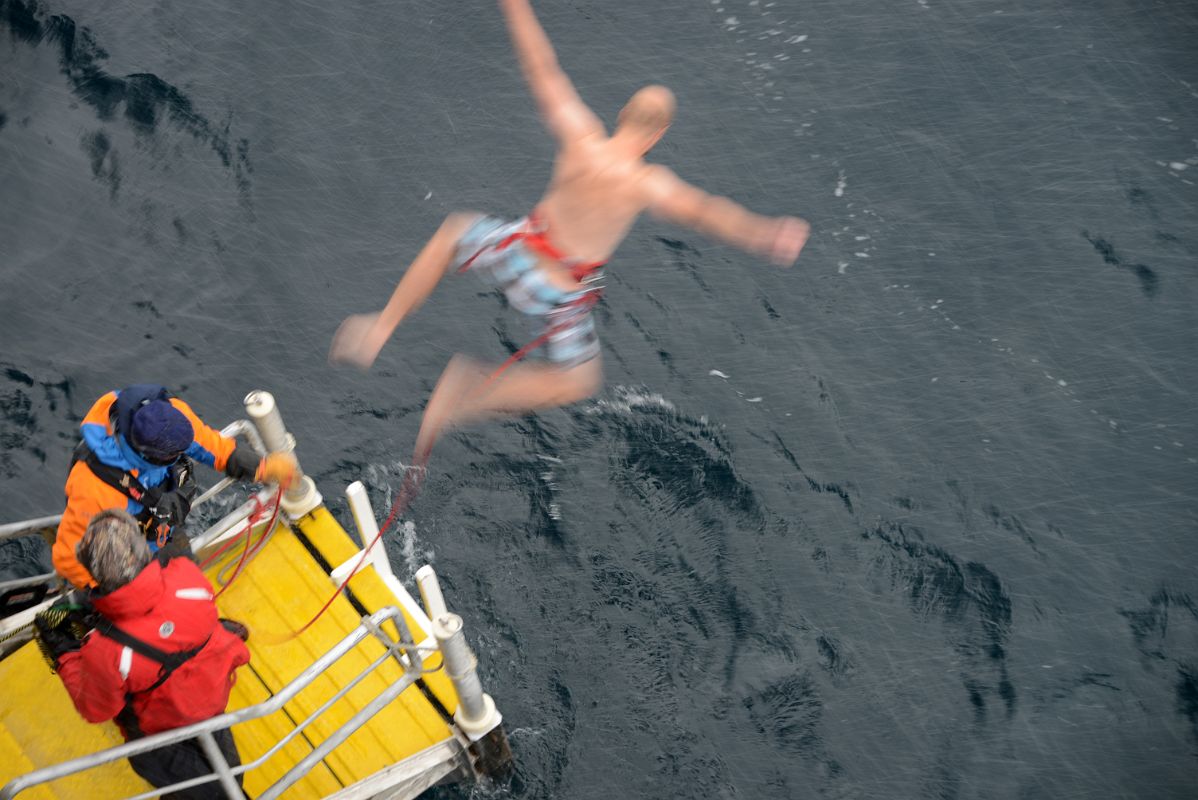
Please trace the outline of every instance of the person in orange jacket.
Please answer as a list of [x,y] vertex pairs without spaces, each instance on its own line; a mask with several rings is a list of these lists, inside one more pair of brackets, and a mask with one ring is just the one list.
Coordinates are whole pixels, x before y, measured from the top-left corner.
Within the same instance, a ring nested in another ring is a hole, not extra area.
[[[78,560],[75,550],[90,520],[103,509],[122,509],[137,518],[153,550],[169,545],[172,530],[184,524],[197,488],[190,474],[193,462],[203,463],[235,479],[278,483],[286,489],[295,478],[297,467],[292,455],[279,453],[262,458],[206,425],[183,400],[172,396],[164,387],[154,384],[139,384],[105,394],[93,405],[81,424],[82,441],[76,448],[65,488],[66,506],[51,552],[56,571],[77,588],[96,586],[94,578]],[[187,547],[186,534],[181,533],[170,546]]]

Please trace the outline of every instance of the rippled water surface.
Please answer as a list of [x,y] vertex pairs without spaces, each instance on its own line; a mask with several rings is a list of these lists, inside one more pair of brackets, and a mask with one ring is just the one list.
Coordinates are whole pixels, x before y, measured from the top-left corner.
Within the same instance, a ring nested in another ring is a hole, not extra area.
[[[616,255],[599,315],[608,386],[591,402],[451,434],[438,445],[423,493],[387,546],[401,573],[433,562],[480,655],[485,683],[503,711],[519,764],[515,780],[494,794],[522,798],[1184,798],[1198,795],[1198,407],[1198,190],[1198,14],[1193,3],[796,0],[540,1],[539,12],[581,94],[608,120],[639,84],[663,81],[679,95],[678,123],[653,156],[697,183],[768,213],[802,213],[817,231],[796,269],[781,271],[688,232],[646,220]],[[525,343],[524,328],[496,297],[468,279],[448,281],[400,331],[369,375],[329,369],[323,355],[342,316],[380,306],[407,262],[448,212],[466,207],[517,216],[539,197],[552,156],[492,3],[351,0],[343,3],[0,1],[0,520],[56,513],[79,418],[101,392],[140,380],[168,383],[214,425],[236,417],[248,389],[273,391],[334,511],[349,521],[338,487],[363,476],[382,510],[400,481],[428,391],[453,351],[499,360]],[[23,541],[0,550],[6,577],[45,568],[49,555]]]

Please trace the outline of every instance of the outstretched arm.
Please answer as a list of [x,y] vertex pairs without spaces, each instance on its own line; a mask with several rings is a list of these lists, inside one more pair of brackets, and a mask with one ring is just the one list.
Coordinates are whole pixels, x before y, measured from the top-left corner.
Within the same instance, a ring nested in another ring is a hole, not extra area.
[[473,212],[457,212],[450,215],[414,260],[400,281],[387,304],[381,312],[354,315],[344,320],[334,336],[329,355],[330,363],[349,363],[365,369],[370,367],[386,342],[403,319],[425,301],[452,264],[454,253],[461,237],[480,216]]
[[796,217],[767,217],[753,213],[728,198],[710,194],[684,181],[666,167],[653,166],[648,181],[649,211],[655,215],[764,257],[780,266],[788,266],[796,260],[809,235],[810,227],[806,221]]
[[602,122],[581,100],[569,79],[560,67],[550,41],[536,18],[528,0],[500,0],[500,5],[507,20],[509,30],[523,72],[548,128],[557,139],[563,142],[575,140],[603,131]]

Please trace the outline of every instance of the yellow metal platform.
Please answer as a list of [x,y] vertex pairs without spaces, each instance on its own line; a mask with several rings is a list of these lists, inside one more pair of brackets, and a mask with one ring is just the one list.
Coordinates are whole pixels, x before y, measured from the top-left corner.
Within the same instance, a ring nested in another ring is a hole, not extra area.
[[[319,562],[336,567],[359,549],[323,505],[297,521],[291,529],[281,525],[218,600],[222,616],[240,620],[250,628],[251,663],[240,670],[230,703],[231,711],[267,700],[359,624],[363,615],[389,605],[403,607],[406,621],[417,642],[428,634],[371,568],[359,573],[317,622],[296,637],[291,634],[311,619],[336,588]],[[0,685],[4,686],[5,703],[0,712],[0,786],[18,774],[121,743],[121,737],[113,724],[89,725],[79,717],[58,678],[50,672],[33,643],[0,663]],[[327,756],[283,796],[297,800],[323,797],[452,736],[444,715],[457,707],[457,697],[435,654],[426,660],[424,685],[409,688]],[[379,641],[369,638],[297,696],[282,711],[233,728],[243,763],[254,761],[385,650]],[[248,794],[257,795],[403,673],[399,666],[390,660],[368,676],[291,743],[245,777]],[[20,798],[86,798],[90,800],[127,796],[148,789],[124,762],[21,794]],[[244,546],[237,544],[207,570],[210,578],[231,574]]]

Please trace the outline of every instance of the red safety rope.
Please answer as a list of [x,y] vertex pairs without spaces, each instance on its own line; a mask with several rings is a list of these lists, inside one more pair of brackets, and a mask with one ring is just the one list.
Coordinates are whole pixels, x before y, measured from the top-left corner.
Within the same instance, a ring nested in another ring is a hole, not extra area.
[[351,579],[357,574],[374,546],[378,543],[395,520],[408,507],[418,494],[426,471],[426,466],[432,445],[422,453],[417,455],[415,464],[406,472],[400,489],[392,505],[391,511],[376,535],[361,552],[359,558],[345,578],[313,617],[301,627],[275,643],[283,643],[300,635],[315,623],[328,609],[336,599],[347,587]]
[[[253,494],[254,509],[247,518],[246,524],[245,545],[232,575],[216,593],[214,598],[219,597],[230,587],[243,570],[250,557],[260,549],[276,524],[279,513],[283,491],[280,487],[276,492],[273,500],[268,504],[263,504],[259,499],[257,494]],[[206,558],[199,566],[204,570],[242,539],[237,537],[231,539]],[[262,535],[256,543],[252,542],[253,531],[269,508],[270,517]]]

